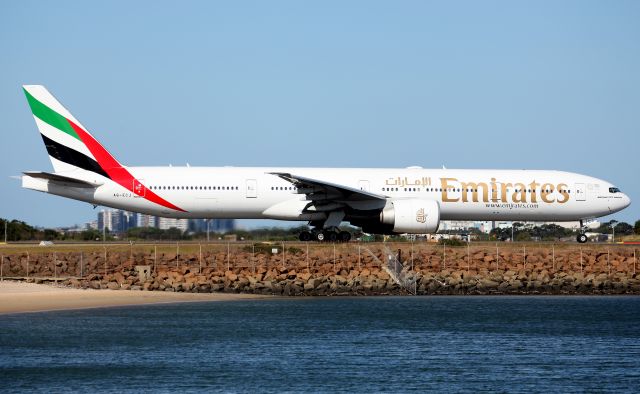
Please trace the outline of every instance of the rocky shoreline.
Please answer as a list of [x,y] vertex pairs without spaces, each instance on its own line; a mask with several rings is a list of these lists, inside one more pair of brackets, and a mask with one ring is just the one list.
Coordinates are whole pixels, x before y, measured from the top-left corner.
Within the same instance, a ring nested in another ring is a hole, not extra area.
[[447,248],[432,246],[409,251],[406,245],[401,246],[404,266],[387,267],[388,256],[381,250],[365,253],[353,246],[342,246],[338,249],[325,248],[309,252],[293,247],[280,254],[248,252],[245,247],[230,254],[229,249],[186,254],[156,253],[83,253],[72,252],[34,255],[18,254],[3,256],[2,276],[35,282],[56,281],[73,288],[204,293],[215,292],[299,296],[408,295],[571,294],[640,294],[640,276],[636,271],[636,250],[629,248],[565,248],[531,247],[529,251],[512,247],[494,251],[491,247],[473,248]]

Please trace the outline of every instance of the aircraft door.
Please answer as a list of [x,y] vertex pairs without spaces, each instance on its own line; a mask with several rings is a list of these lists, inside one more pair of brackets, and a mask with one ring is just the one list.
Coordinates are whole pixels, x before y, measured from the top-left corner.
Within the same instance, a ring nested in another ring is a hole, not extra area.
[[369,186],[369,181],[367,180],[360,180],[359,182],[359,186],[360,190],[366,191],[368,192],[370,191]]
[[246,198],[257,198],[257,181],[254,179],[247,179],[246,182]]
[[576,201],[586,201],[585,184],[583,183],[576,183],[575,185]]

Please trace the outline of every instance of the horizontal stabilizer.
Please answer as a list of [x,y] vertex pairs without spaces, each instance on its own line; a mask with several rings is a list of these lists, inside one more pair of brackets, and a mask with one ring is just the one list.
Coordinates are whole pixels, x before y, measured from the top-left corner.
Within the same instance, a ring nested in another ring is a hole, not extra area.
[[75,178],[44,172],[23,172],[23,174],[33,178],[37,178],[44,179],[55,182],[59,183],[63,183],[71,187],[86,188],[95,188],[102,185],[98,183],[93,183],[82,180]]

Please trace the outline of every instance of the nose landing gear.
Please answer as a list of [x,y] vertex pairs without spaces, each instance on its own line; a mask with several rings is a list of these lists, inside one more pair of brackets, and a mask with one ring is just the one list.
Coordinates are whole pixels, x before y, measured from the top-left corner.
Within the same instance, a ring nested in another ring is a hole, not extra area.
[[586,231],[588,227],[584,225],[583,220],[580,220],[580,228],[579,233],[576,238],[576,241],[579,243],[586,243],[588,240],[588,238],[586,234]]

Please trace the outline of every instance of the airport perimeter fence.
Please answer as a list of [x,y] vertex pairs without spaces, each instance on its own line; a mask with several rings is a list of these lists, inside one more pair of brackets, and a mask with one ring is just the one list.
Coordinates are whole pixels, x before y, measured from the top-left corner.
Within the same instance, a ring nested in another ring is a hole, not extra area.
[[52,279],[83,278],[97,274],[103,275],[132,269],[136,266],[147,266],[154,272],[161,270],[188,270],[199,273],[206,271],[255,271],[260,269],[303,270],[310,272],[334,272],[379,268],[387,262],[389,250],[398,257],[408,271],[432,272],[455,271],[467,272],[506,271],[537,271],[577,273],[606,273],[611,276],[620,273],[635,277],[638,266],[638,245],[600,244],[492,243],[470,243],[463,246],[452,246],[421,242],[349,243],[321,243],[279,242],[267,243],[230,242],[226,243],[163,243],[64,245],[49,247],[11,245],[0,248],[0,279],[12,278],[17,279],[33,278]]

